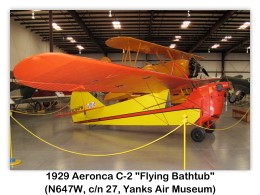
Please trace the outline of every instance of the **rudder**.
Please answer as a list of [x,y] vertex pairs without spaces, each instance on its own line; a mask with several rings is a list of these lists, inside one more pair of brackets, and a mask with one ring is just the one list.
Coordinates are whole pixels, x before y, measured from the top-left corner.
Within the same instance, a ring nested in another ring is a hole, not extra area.
[[70,105],[70,106],[72,114],[72,121],[75,122],[81,121],[87,119],[87,114],[86,114],[88,110],[94,109],[96,108],[106,106],[101,102],[89,92],[74,92],[71,94]]

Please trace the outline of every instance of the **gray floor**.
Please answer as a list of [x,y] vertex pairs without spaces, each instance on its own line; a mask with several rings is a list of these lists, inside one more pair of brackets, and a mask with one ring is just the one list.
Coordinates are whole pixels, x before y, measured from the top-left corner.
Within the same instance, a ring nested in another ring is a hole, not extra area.
[[[167,137],[162,140],[143,149],[129,153],[114,156],[100,157],[96,157],[82,156],[65,152],[48,145],[37,139],[21,128],[18,124],[11,119],[12,145],[14,158],[22,160],[22,164],[12,167],[13,170],[142,170],[183,170],[183,134],[179,131]],[[31,116],[14,114],[15,118],[31,131],[43,139],[53,144],[65,149],[81,153],[104,154],[124,151],[138,147],[154,140],[168,132],[175,127],[118,127],[100,126],[90,127],[85,125],[73,124],[69,117],[58,118],[53,116]],[[242,122],[231,129],[223,131],[216,131],[212,134],[208,134],[205,140],[201,143],[196,143],[187,135],[187,170],[246,170],[250,169],[250,123]],[[222,117],[217,123],[217,128],[227,127],[239,121],[231,117],[231,106],[228,106],[228,111],[224,111]],[[193,128],[189,126],[188,131]]]

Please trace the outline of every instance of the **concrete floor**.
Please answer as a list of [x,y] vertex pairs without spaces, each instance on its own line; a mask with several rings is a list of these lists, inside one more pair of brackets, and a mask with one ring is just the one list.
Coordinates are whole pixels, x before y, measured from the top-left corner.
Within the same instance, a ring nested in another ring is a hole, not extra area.
[[[11,119],[12,146],[14,157],[23,161],[22,164],[10,168],[14,170],[183,170],[183,136],[180,130],[158,142],[140,150],[125,154],[105,157],[94,157],[82,156],[65,152],[52,147],[34,137],[20,127],[18,124]],[[53,144],[65,149],[81,153],[86,153],[99,154],[120,152],[138,147],[158,138],[175,127],[122,127],[100,126],[90,127],[86,125],[73,124],[69,117],[58,118],[53,116],[31,116],[14,114],[15,118],[31,131],[43,139]],[[246,170],[250,169],[250,123],[242,122],[231,129],[223,131],[216,131],[211,134],[207,134],[206,139],[200,143],[196,143],[187,135],[187,170]],[[232,106],[228,106],[228,111],[224,111],[221,118],[217,123],[217,128],[222,128],[227,127],[239,121],[231,117]],[[188,131],[193,128],[189,126]]]

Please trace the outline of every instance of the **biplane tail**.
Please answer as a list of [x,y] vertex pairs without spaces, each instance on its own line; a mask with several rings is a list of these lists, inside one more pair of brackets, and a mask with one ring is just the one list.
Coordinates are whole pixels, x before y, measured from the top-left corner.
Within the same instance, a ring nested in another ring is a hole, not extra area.
[[70,105],[72,114],[72,121],[75,122],[82,121],[82,120],[87,118],[87,116],[86,112],[89,110],[95,109],[100,107],[104,107],[105,105],[96,98],[95,96],[88,92],[73,92],[71,95]]

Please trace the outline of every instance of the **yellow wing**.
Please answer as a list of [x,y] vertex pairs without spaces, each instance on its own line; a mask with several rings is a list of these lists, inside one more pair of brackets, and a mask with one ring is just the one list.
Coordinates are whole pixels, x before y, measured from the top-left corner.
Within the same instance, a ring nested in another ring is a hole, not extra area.
[[188,53],[173,49],[163,46],[149,42],[137,39],[130,37],[114,37],[107,40],[106,43],[107,46],[118,49],[134,51],[135,52],[139,52],[147,54],[152,54],[163,55],[168,58],[176,60],[177,59],[187,59],[187,60],[193,57],[197,60],[201,60],[204,59],[203,57],[196,55]]

